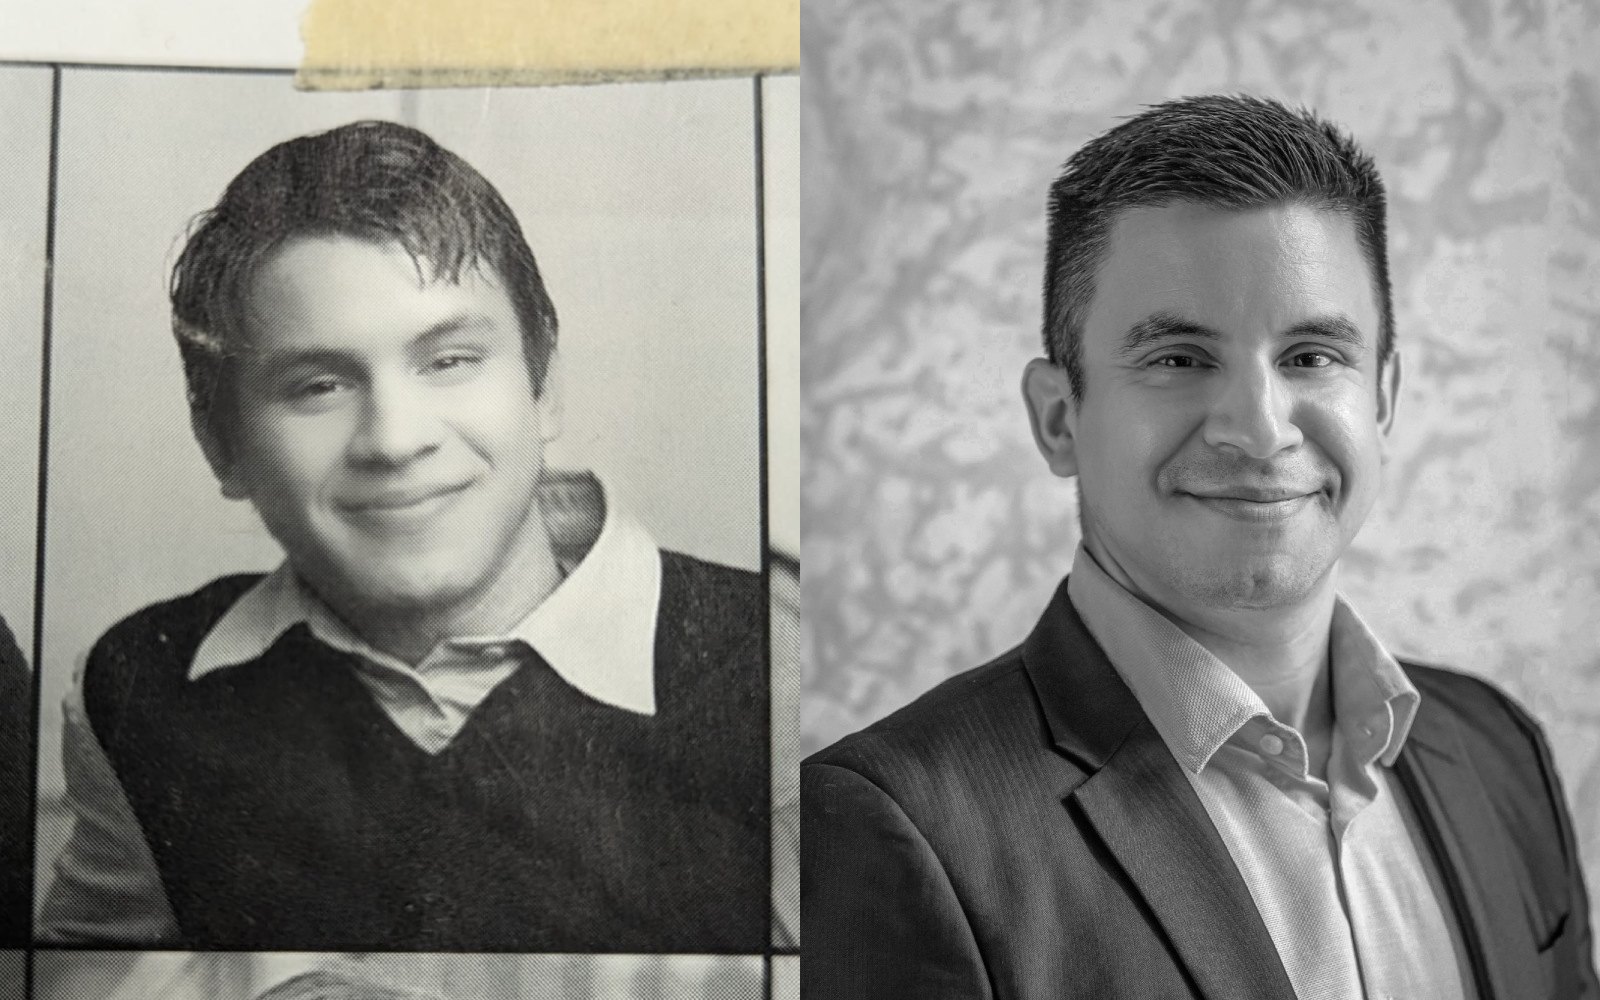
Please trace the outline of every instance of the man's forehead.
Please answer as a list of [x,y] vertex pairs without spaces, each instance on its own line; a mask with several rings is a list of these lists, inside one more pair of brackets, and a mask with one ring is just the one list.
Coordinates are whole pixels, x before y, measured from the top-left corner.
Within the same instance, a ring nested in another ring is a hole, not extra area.
[[1085,330],[1095,340],[1123,334],[1127,329],[1155,314],[1174,316],[1223,332],[1250,332],[1260,327],[1286,328],[1314,315],[1342,315],[1375,342],[1379,321],[1371,270],[1360,248],[1353,220],[1345,213],[1300,203],[1286,203],[1239,210],[1191,202],[1129,208],[1115,218],[1105,252],[1099,264]]
[[245,297],[245,342],[255,348],[374,334],[416,336],[446,324],[462,330],[499,321],[514,321],[514,306],[492,269],[464,265],[457,274],[440,273],[426,258],[418,258],[397,241],[376,241],[352,236],[300,236],[280,247],[256,269]]
[[331,269],[343,275],[355,266],[369,265],[379,257],[391,268],[409,273],[419,288],[438,282],[457,284],[469,280],[496,286],[504,285],[498,270],[469,249],[453,261],[439,260],[411,247],[398,236],[376,233],[313,230],[288,236],[261,256],[249,273],[252,292],[264,276],[270,278],[286,270],[305,268],[312,274],[325,274]]
[[1307,259],[1331,260],[1348,250],[1360,254],[1355,225],[1349,213],[1300,201],[1292,201],[1237,208],[1195,201],[1181,200],[1151,205],[1135,205],[1119,211],[1111,224],[1108,257],[1118,252],[1191,251],[1198,247],[1204,250],[1203,258],[1214,258],[1220,253],[1235,257],[1248,254],[1295,254]]

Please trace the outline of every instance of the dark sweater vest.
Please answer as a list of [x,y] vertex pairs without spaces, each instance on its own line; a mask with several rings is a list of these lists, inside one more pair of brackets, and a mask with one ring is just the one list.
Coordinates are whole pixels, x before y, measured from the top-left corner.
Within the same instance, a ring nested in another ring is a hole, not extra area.
[[257,660],[189,682],[185,674],[202,637],[257,577],[226,577],[189,596],[145,609],[112,629],[92,651],[84,681],[86,708],[152,850],[186,947],[252,950],[762,951],[767,920],[768,760],[763,632],[765,601],[758,576],[665,552],[655,658],[658,714],[650,718],[599,703],[568,686],[536,656],[493,691],[446,750],[429,756],[398,730],[352,673],[351,660],[296,626]]

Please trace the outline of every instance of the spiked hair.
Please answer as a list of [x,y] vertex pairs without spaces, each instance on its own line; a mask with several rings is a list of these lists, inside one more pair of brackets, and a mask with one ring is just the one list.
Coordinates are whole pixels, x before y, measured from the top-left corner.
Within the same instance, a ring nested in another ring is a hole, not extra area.
[[1074,399],[1081,400],[1085,391],[1080,341],[1094,293],[1096,273],[1107,252],[1117,215],[1128,209],[1186,202],[1239,211],[1295,202],[1346,215],[1353,221],[1359,246],[1370,271],[1379,317],[1378,361],[1381,369],[1393,350],[1394,336],[1386,244],[1386,196],[1372,159],[1344,132],[1305,109],[1292,110],[1273,100],[1242,96],[1199,96],[1154,105],[1095,138],[1073,155],[1050,188],[1044,287],[1043,340],[1048,360],[1067,369]]

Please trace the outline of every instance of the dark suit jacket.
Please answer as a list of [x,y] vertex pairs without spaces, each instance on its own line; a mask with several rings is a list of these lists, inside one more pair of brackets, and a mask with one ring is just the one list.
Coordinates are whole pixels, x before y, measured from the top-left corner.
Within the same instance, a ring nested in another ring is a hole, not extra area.
[[[1064,584],[1023,646],[937,687],[910,706],[806,760],[802,769],[802,918],[805,936],[802,988],[806,998],[1168,998],[1293,1000],[1293,990],[1248,890],[1189,781],[1074,609]],[[1484,1000],[1596,996],[1587,902],[1570,822],[1546,743],[1536,723],[1509,699],[1479,680],[1430,667],[1404,664],[1423,699],[1397,768],[1439,864]]]

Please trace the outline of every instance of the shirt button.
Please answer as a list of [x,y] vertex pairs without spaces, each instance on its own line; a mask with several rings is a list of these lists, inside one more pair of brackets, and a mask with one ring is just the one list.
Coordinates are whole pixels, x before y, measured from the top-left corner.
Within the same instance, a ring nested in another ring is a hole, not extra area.
[[1268,733],[1261,738],[1259,742],[1259,746],[1262,752],[1270,756],[1275,756],[1281,753],[1284,748],[1284,743],[1282,739],[1276,735]]

